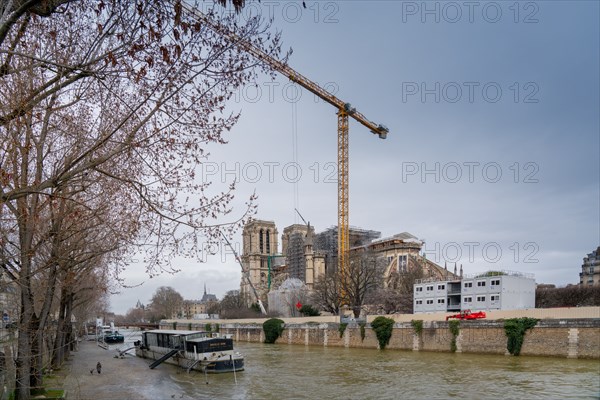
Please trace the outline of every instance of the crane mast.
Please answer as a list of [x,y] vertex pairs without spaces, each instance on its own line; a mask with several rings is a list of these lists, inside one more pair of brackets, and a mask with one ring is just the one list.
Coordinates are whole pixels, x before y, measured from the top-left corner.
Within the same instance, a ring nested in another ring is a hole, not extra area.
[[[349,125],[348,117],[351,117],[366,127],[374,134],[378,135],[380,139],[385,139],[389,131],[387,127],[373,122],[369,120],[348,103],[341,100],[286,64],[274,58],[248,41],[231,31],[197,9],[182,2],[182,8],[202,22],[212,30],[227,38],[234,44],[256,58],[333,106],[337,108],[338,124],[338,270],[342,279],[345,279],[349,264],[349,173],[348,169],[349,163],[349,145],[348,141]],[[342,289],[341,298],[345,299],[345,294]]]

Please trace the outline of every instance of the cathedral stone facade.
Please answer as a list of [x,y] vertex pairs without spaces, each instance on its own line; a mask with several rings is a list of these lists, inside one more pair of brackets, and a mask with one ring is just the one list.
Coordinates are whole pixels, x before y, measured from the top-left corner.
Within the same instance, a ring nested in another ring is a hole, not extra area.
[[[281,238],[282,250],[278,253],[278,231],[273,221],[253,220],[244,226],[242,262],[244,269],[241,284],[241,294],[247,298],[248,304],[256,302],[256,295],[265,303],[269,291],[276,289],[288,278],[296,278],[303,282],[308,290],[312,290],[318,278],[331,268],[336,268],[337,238],[337,228],[333,227],[317,235],[311,225],[294,224],[284,228]],[[354,238],[351,253],[370,252],[383,261],[385,267],[383,287],[396,286],[399,279],[405,279],[411,271],[419,271],[420,278],[439,280],[459,278],[455,267],[453,273],[428,260],[419,254],[424,243],[408,232],[381,239],[379,232],[365,230],[353,227],[350,234]]]
[[302,225],[296,224],[285,228],[282,237],[282,252],[278,253],[278,231],[273,221],[253,220],[245,225],[242,235],[243,243],[242,263],[245,269],[240,286],[242,294],[252,303],[256,301],[254,290],[256,290],[256,294],[262,301],[266,301],[268,292],[287,278],[297,278],[306,284],[308,289],[312,289],[314,282],[325,270],[325,256],[314,252],[313,245],[314,228],[309,225]]

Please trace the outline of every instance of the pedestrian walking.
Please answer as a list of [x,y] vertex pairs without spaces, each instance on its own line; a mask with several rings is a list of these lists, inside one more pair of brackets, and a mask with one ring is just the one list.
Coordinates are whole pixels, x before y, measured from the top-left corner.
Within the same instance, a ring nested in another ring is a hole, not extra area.
[[96,366],[96,369],[99,375],[101,372],[102,366],[100,362],[98,362]]

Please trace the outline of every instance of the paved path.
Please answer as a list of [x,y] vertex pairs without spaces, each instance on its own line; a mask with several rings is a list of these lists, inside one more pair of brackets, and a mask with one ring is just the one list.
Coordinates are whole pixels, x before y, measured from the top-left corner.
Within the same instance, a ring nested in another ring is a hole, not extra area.
[[[123,358],[114,358],[118,354],[117,349],[124,346],[112,346],[107,350],[97,346],[95,342],[85,341],[79,343],[79,350],[71,353],[70,372],[65,381],[65,386],[68,400],[109,400],[114,399],[125,400],[144,400],[181,398],[190,399],[183,391],[171,378],[171,374],[178,373],[174,367],[166,365],[151,371],[148,367],[150,361],[128,355]],[[102,365],[101,375],[96,372],[96,365],[99,361]]]

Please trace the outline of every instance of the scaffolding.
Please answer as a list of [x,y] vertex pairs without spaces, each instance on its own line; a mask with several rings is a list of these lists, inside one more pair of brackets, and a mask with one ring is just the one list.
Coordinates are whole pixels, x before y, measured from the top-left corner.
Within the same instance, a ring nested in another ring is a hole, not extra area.
[[281,284],[279,288],[271,291],[268,294],[269,309],[270,313],[283,317],[295,317],[300,315],[297,305],[300,304],[306,304],[308,299],[307,289],[304,283],[298,279],[294,278],[288,278]]
[[[315,235],[314,240],[314,247],[315,251],[325,255],[325,267],[326,271],[330,271],[330,268],[337,268],[338,242],[338,230],[336,226],[332,226],[324,231]],[[350,248],[352,248],[364,246],[381,237],[381,232],[351,226],[349,229]]]
[[296,231],[289,234],[286,254],[289,278],[296,278],[303,282],[307,281],[306,280],[305,272],[306,268],[306,262],[304,254],[304,249],[305,237],[304,233]]

